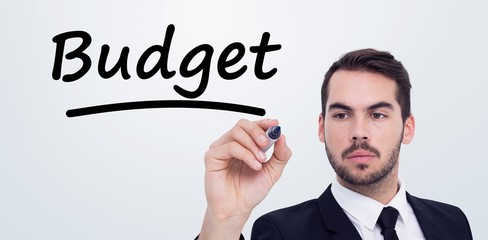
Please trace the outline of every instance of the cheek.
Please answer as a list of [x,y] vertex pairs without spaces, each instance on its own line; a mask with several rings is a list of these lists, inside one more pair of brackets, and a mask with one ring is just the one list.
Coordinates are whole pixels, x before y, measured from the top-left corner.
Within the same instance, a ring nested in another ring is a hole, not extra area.
[[372,132],[373,136],[372,137],[372,145],[378,147],[385,146],[384,150],[385,149],[391,149],[391,147],[395,147],[402,138],[403,136],[403,126],[404,125],[392,124],[388,126],[383,126],[379,128]]
[[348,141],[347,132],[345,129],[338,127],[327,127],[326,125],[325,130],[325,140],[328,146],[333,149],[336,147],[340,147],[342,145],[347,144]]
[[390,131],[393,139],[394,137],[396,141],[397,140],[399,139],[403,136],[403,132],[404,128],[403,123],[399,123],[401,124],[394,124],[396,125],[392,126],[392,130]]

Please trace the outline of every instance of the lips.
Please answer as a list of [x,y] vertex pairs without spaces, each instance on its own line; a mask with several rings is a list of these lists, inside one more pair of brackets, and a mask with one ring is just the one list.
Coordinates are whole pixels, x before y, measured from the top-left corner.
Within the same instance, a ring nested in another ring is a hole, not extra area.
[[357,150],[347,155],[345,159],[353,161],[357,163],[366,163],[371,161],[377,157],[377,155],[371,152],[364,150]]
[[355,162],[359,164],[367,164],[372,161],[380,158],[381,154],[380,154],[379,150],[372,146],[366,141],[358,141],[353,143],[350,147],[346,149],[342,152],[341,156],[343,160]]
[[351,158],[364,157],[376,157],[376,154],[373,153],[368,151],[362,150],[358,150],[348,155],[347,154],[347,158]]

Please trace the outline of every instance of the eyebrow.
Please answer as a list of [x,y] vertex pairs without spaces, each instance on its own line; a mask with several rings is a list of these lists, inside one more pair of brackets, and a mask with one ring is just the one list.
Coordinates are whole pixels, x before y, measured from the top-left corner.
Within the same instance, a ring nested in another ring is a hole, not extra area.
[[352,108],[351,107],[344,104],[338,103],[334,103],[330,105],[329,106],[328,110],[329,112],[334,109],[339,109],[348,111],[352,111]]
[[[368,112],[369,111],[370,111],[381,108],[388,108],[392,110],[394,109],[393,105],[387,102],[382,101],[367,107]],[[351,107],[341,103],[334,103],[329,106],[328,111],[330,111],[334,109],[339,109],[348,111],[352,111],[353,110]]]
[[394,110],[394,109],[393,105],[387,102],[382,101],[380,102],[379,102],[368,107],[367,110],[369,111],[381,108],[388,108],[392,110]]

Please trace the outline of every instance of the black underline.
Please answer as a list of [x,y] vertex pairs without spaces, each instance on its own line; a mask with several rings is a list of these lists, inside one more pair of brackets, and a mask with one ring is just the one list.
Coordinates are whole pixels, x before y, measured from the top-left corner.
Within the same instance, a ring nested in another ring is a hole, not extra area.
[[154,100],[150,101],[146,101],[126,102],[92,106],[66,110],[66,117],[75,117],[94,114],[119,111],[142,109],[159,108],[189,108],[210,109],[238,112],[255,115],[263,116],[267,113],[264,109],[255,107],[237,104],[220,102],[189,100]]

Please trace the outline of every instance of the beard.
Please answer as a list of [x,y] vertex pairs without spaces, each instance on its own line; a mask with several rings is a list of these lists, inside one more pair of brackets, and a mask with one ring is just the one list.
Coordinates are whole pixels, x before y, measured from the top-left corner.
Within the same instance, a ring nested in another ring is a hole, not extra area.
[[[387,156],[387,160],[381,167],[378,171],[372,172],[368,174],[355,174],[345,166],[346,165],[341,164],[348,155],[353,152],[360,149],[370,152],[380,159],[381,159],[381,155],[379,151],[375,148],[371,146],[365,141],[355,142],[340,155],[341,159],[338,159],[336,155],[331,152],[326,142],[325,145],[325,149],[330,163],[332,167],[338,176],[343,179],[350,184],[357,185],[367,185],[374,184],[378,182],[383,179],[390,174],[397,163],[401,146],[401,138],[396,145],[388,152]],[[355,167],[364,172],[370,166],[366,164],[360,164]]]

